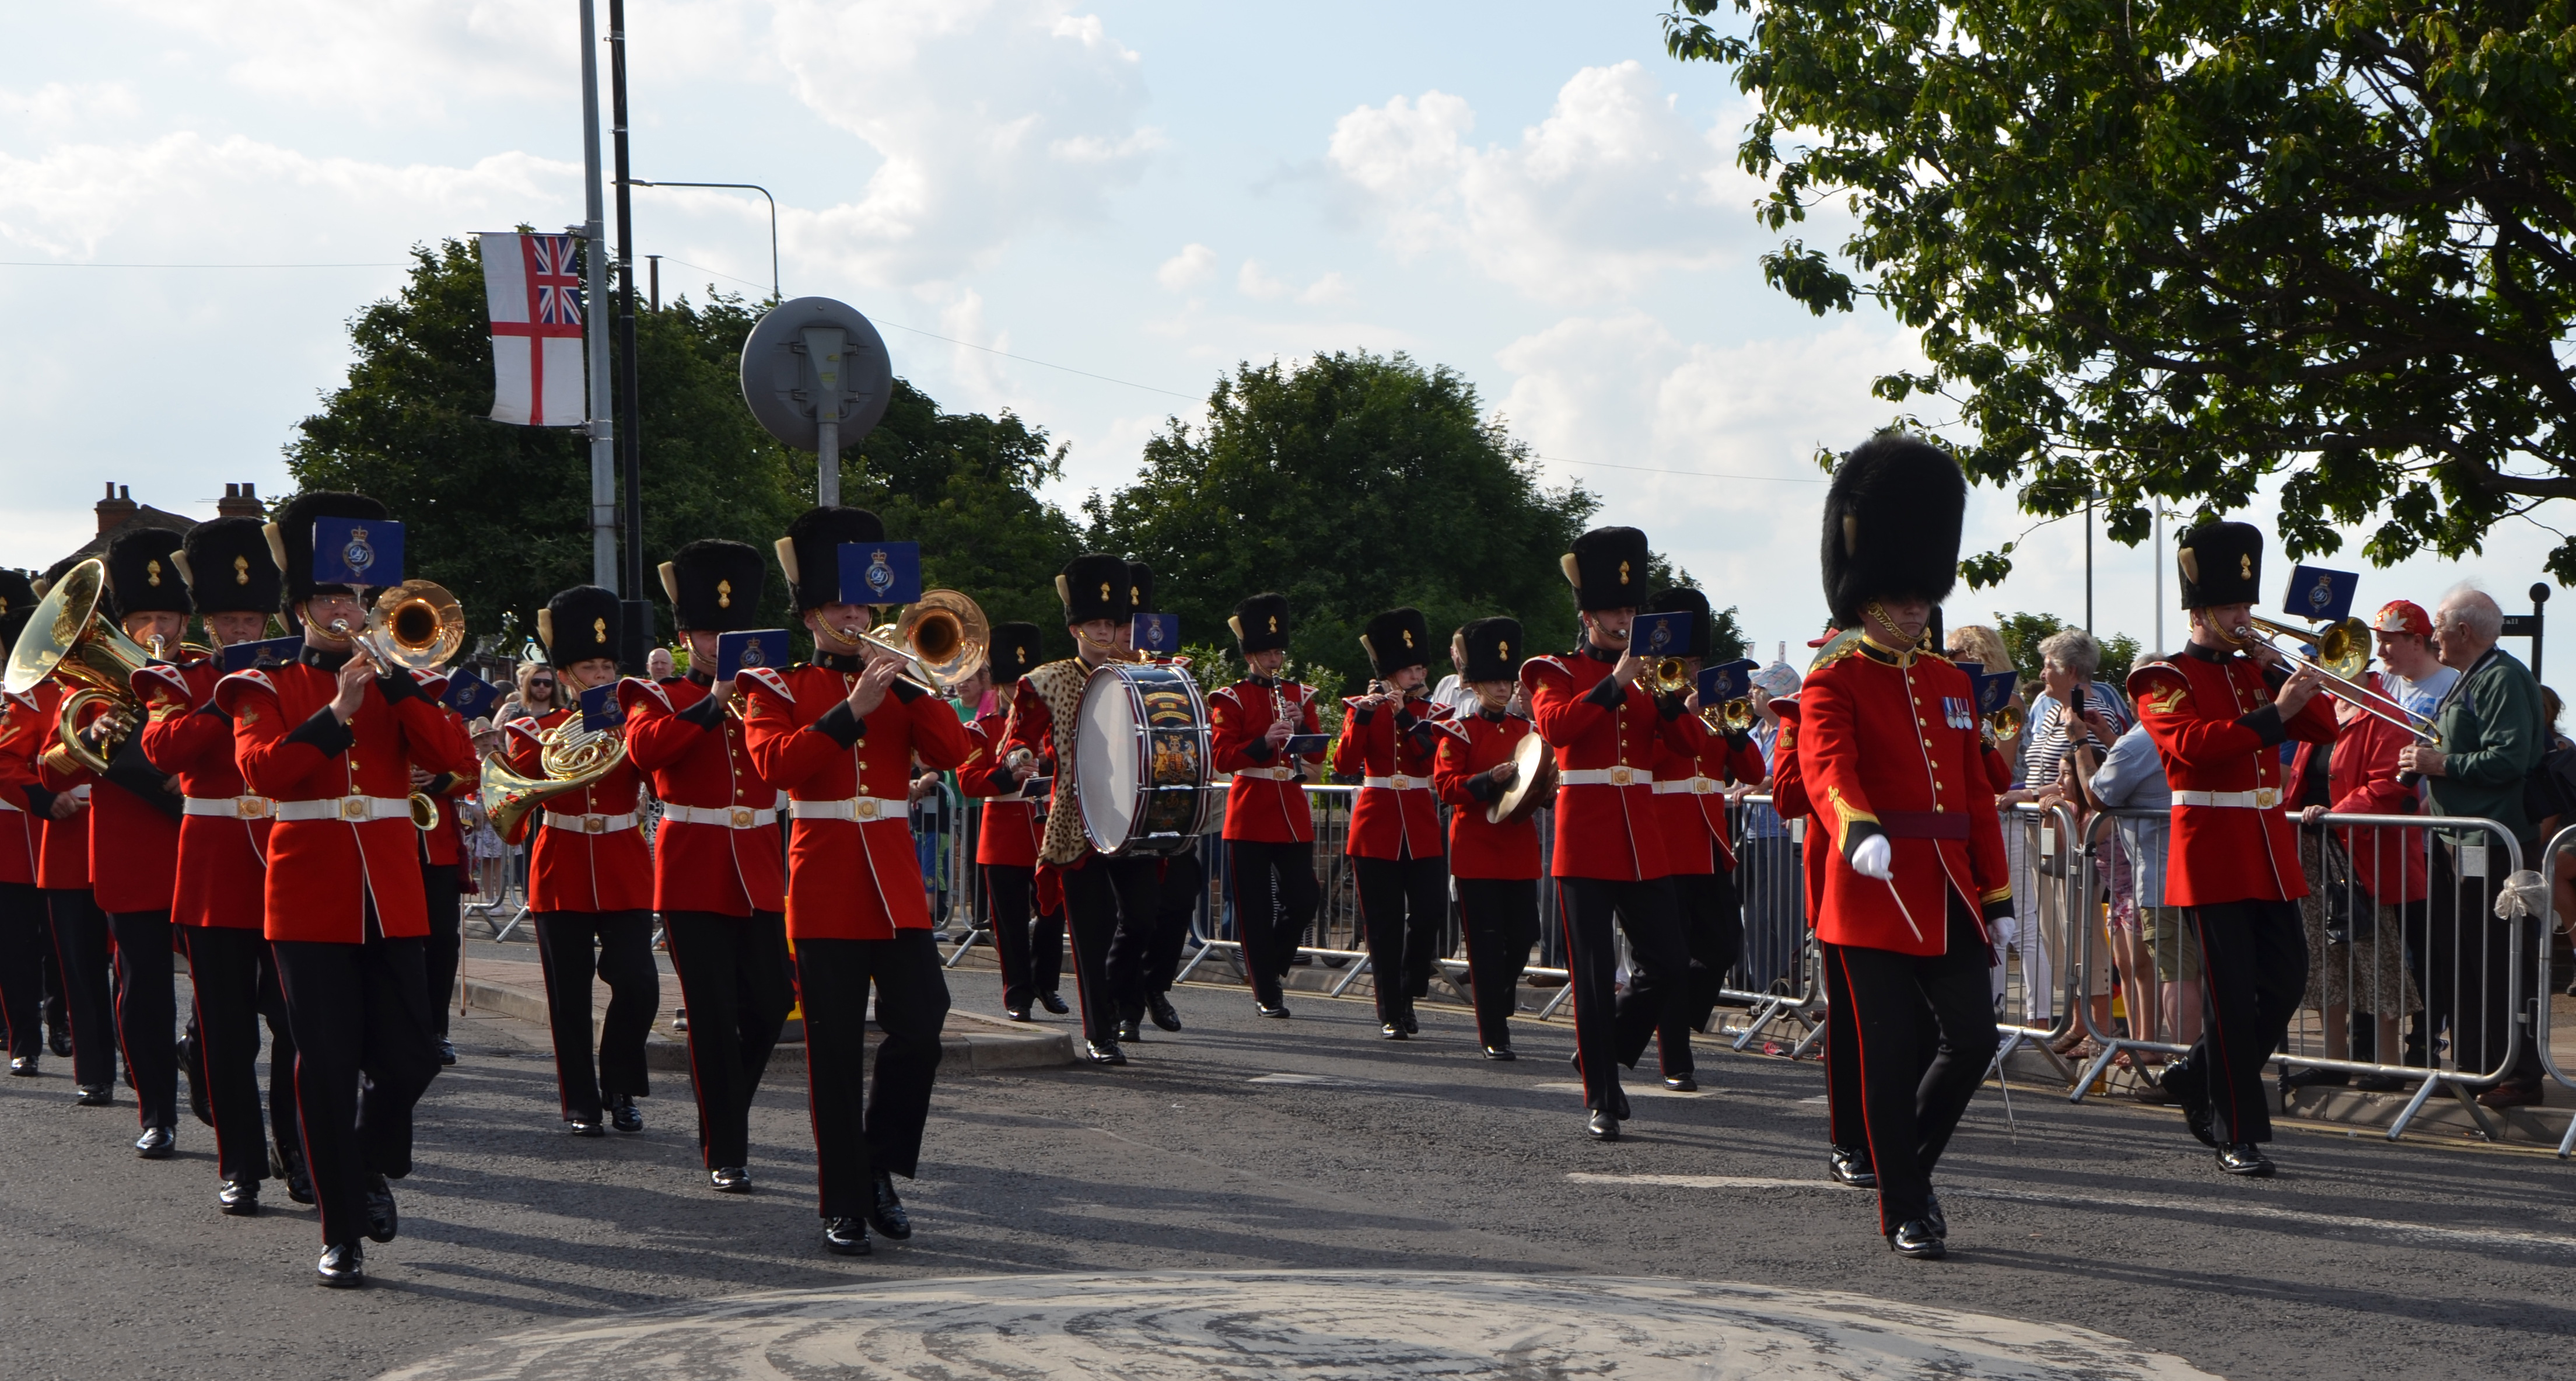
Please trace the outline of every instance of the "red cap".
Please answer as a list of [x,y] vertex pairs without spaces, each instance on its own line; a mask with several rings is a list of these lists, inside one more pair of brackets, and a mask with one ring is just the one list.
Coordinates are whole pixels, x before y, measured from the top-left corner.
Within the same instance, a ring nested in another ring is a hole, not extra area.
[[1841,630],[1828,622],[1822,635],[1815,639],[1810,640],[1805,644],[1810,648],[1821,648],[1828,644],[1840,635]]
[[2371,626],[2375,632],[2427,635],[2431,632],[2431,620],[2421,606],[2409,600],[2396,600],[2383,605],[2373,620]]

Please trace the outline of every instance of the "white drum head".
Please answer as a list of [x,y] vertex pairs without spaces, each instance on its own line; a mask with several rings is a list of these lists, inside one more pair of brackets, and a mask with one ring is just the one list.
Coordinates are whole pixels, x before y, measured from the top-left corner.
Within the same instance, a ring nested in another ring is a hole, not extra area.
[[1086,683],[1078,716],[1075,773],[1082,825],[1092,848],[1106,854],[1123,847],[1129,838],[1141,800],[1144,763],[1139,738],[1139,701],[1123,665],[1112,663],[1097,669]]

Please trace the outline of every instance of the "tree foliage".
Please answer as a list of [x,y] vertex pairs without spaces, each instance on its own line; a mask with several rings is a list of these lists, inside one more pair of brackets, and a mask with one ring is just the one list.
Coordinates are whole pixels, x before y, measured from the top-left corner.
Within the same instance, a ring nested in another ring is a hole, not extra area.
[[[2576,497],[2576,369],[2566,348],[2576,297],[2576,8],[2562,0],[1753,0],[1676,0],[1662,22],[1673,55],[1728,63],[1757,106],[1739,161],[1772,184],[1758,215],[1774,231],[1798,225],[1819,205],[1846,198],[1858,225],[1833,257],[1793,237],[1763,259],[1767,280],[1819,314],[1872,298],[1920,336],[1928,367],[1879,379],[1883,399],[1948,398],[1977,437],[1957,450],[1973,477],[2018,489],[2025,510],[2062,517],[2100,493],[2114,538],[2133,545],[2149,533],[2154,498],[2192,502],[2212,513],[2244,508],[2267,477],[2283,476],[2281,534],[2292,556],[2338,550],[2337,525],[2373,524],[2364,552],[2383,565],[2427,547],[2452,558],[2476,550],[2491,526],[2551,498]],[[2009,549],[1968,563],[1970,579],[1987,584],[2009,571]],[[1749,33],[1723,32],[1708,20],[1726,4],[1751,17]],[[2576,578],[2576,538],[2549,561],[2561,579]]]
[[[1211,391],[1204,428],[1173,420],[1147,443],[1137,483],[1086,503],[1094,549],[1127,553],[1156,569],[1159,603],[1180,617],[1188,641],[1225,640],[1225,621],[1240,598],[1269,589],[1287,594],[1297,615],[1290,653],[1300,662],[1332,668],[1355,688],[1370,678],[1357,638],[1371,614],[1408,604],[1424,611],[1437,644],[1431,669],[1445,675],[1447,632],[1476,617],[1507,613],[1522,620],[1533,649],[1570,647],[1575,628],[1572,604],[1557,561],[1598,505],[1580,486],[1545,489],[1526,447],[1480,413],[1474,387],[1445,367],[1425,369],[1405,355],[1321,354],[1297,364],[1241,365]],[[1677,578],[1660,556],[1650,574],[1658,582]]]

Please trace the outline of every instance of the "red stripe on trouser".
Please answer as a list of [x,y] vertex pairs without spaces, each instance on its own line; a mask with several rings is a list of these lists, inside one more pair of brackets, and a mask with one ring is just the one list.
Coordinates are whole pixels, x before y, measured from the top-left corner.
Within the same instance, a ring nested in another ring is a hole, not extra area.
[[2193,914],[2194,939],[2201,949],[2208,1024],[2216,1070],[2204,1073],[2204,1085],[2215,1082],[2222,1086],[2228,1098],[2228,1131],[2231,1137],[2243,1137],[2242,1115],[2232,1072],[2232,1062],[2227,1053],[2223,1014],[2225,1004],[2218,1000],[2218,979],[2207,942],[2208,918],[2196,910]]

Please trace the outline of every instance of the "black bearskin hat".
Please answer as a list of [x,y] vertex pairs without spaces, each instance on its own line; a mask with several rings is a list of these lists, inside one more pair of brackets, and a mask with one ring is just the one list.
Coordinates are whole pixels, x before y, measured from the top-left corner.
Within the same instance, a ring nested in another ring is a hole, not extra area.
[[1825,502],[1821,547],[1823,586],[1833,620],[1843,628],[1859,627],[1865,605],[1882,598],[1918,597],[1939,605],[1955,586],[1968,483],[1956,462],[1945,452],[1920,438],[1894,429],[1881,432],[1850,452],[1835,472]]
[[1141,561],[1130,560],[1127,564],[1129,575],[1129,589],[1132,613],[1156,612],[1154,577],[1151,568]]
[[147,612],[172,612],[185,615],[193,611],[187,585],[174,558],[184,542],[181,533],[159,528],[144,528],[127,532],[110,543],[103,558],[111,616],[120,623],[129,615]]
[[995,687],[1009,687],[1026,676],[1040,664],[1040,630],[1036,624],[1014,621],[992,625],[988,658]]
[[2262,531],[2250,524],[2232,521],[2205,523],[2179,537],[2176,556],[2182,609],[2258,603],[2263,544]]
[[293,606],[322,593],[349,593],[347,585],[317,586],[313,580],[313,524],[321,518],[389,519],[390,513],[382,502],[359,494],[331,491],[318,491],[295,496],[264,529],[274,565],[282,572],[281,612],[292,614]]
[[866,590],[841,592],[838,548],[844,543],[886,541],[883,524],[875,513],[859,508],[819,506],[808,510],[791,523],[787,535],[774,543],[778,561],[789,582],[791,608],[798,614],[835,603],[870,604]]
[[1261,593],[1242,600],[1228,623],[1245,654],[1283,649],[1288,646],[1291,624],[1290,607],[1286,596],[1276,593]]
[[1651,613],[1685,612],[1691,615],[1691,629],[1686,647],[1677,656],[1705,661],[1708,657],[1711,645],[1711,611],[1709,601],[1703,592],[1686,587],[1676,587],[1654,596],[1641,611]]
[[547,651],[549,664],[560,670],[583,660],[617,657],[622,610],[618,596],[602,587],[581,585],[558,592],[537,615],[538,634]]
[[1463,656],[1459,661],[1460,680],[1469,683],[1517,680],[1520,665],[1527,655],[1519,621],[1509,617],[1489,617],[1471,622],[1460,631],[1457,641]]
[[765,563],[757,550],[747,544],[718,538],[692,541],[659,567],[660,580],[672,605],[675,625],[680,631],[732,632],[750,629],[759,623],[759,605],[765,581]]
[[1402,607],[1371,616],[1360,639],[1378,677],[1384,677],[1404,668],[1428,665],[1431,650],[1427,620],[1421,612],[1411,607]]
[[1130,619],[1134,611],[1130,590],[1131,565],[1122,558],[1113,555],[1085,554],[1073,558],[1056,578],[1057,591],[1065,609],[1065,620],[1068,626],[1104,619],[1123,623]]
[[1646,587],[1649,556],[1647,538],[1641,530],[1629,527],[1607,527],[1586,532],[1573,541],[1573,550],[1561,558],[1561,567],[1575,590],[1578,609],[1588,611],[1637,607],[1641,604]]
[[240,612],[268,614],[279,609],[281,580],[260,522],[250,517],[223,517],[199,524],[187,533],[177,560],[198,612],[206,614]]

